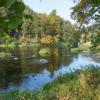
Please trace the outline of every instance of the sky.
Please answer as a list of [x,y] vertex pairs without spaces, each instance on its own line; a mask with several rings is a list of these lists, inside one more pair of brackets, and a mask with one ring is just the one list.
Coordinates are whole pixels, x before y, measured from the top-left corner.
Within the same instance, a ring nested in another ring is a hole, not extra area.
[[67,20],[71,21],[73,24],[74,22],[71,18],[70,16],[71,10],[70,8],[74,6],[76,4],[72,1],[74,0],[23,0],[24,3],[29,6],[32,10],[36,12],[49,14],[52,10],[56,9],[57,13],[57,15],[58,15],[64,19]]

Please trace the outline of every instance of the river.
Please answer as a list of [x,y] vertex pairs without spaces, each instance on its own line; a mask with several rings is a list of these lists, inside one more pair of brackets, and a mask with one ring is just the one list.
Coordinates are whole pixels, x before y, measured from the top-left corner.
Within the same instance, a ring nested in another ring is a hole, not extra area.
[[[100,62],[95,60],[91,55],[92,54],[87,54],[83,53],[79,54],[69,54],[69,52],[65,49],[54,47],[17,47],[13,49],[4,49],[0,50],[0,52],[5,51],[5,52],[9,52],[11,53],[11,57],[0,58],[0,92],[5,92],[9,91],[13,89],[24,90],[35,90],[42,89],[44,85],[58,77],[60,75],[80,69],[89,65],[93,65],[98,66],[100,67]],[[39,50],[43,48],[49,48],[50,50],[50,56],[44,57],[40,56],[39,54]],[[42,62],[37,62],[40,61],[42,58]]]

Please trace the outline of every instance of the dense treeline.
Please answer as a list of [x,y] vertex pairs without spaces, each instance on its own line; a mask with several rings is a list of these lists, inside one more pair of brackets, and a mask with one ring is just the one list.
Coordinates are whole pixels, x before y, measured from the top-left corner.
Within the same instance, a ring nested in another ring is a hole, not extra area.
[[[17,39],[18,40],[24,42],[29,41],[34,38],[40,40],[44,44],[55,44],[60,40],[65,42],[74,44],[75,43],[73,42],[78,43],[79,38],[78,40],[77,36],[80,36],[78,30],[76,30],[74,26],[68,21],[66,21],[60,17],[56,14],[56,10],[53,10],[49,15],[33,12],[29,7],[25,6],[25,7],[21,14],[20,15],[21,17],[18,16],[19,14],[18,12],[16,15],[16,10],[14,13],[17,17],[14,16],[14,20],[9,21],[11,27],[7,26],[7,29],[5,25],[8,23],[4,22],[5,26],[4,24],[1,28],[0,26],[1,40],[2,40],[1,43],[6,42],[12,41]],[[0,7],[1,10],[0,15],[1,15],[3,19],[3,17],[7,17],[9,15],[13,16],[12,15],[11,13],[14,11],[10,11],[9,13],[10,7],[6,12],[6,8],[3,6],[4,7]],[[23,4],[22,3],[22,2],[17,1],[15,2]],[[7,18],[10,19],[10,16]],[[21,6],[20,10],[22,8]],[[2,23],[0,24],[1,26],[2,24]],[[76,35],[73,34],[76,33]],[[19,4],[15,4],[17,5]]]
[[63,20],[58,16],[56,14],[56,10],[52,11],[49,15],[38,13],[31,11],[27,6],[24,11],[24,15],[22,21],[23,19],[23,22],[21,28],[21,33],[25,35],[26,33],[26,35],[30,35],[38,37],[41,37],[46,34],[47,35],[55,35],[61,33],[62,28],[62,24]]
[[[16,44],[15,40],[16,41],[20,44],[26,42],[28,43],[40,42],[43,44],[56,44],[60,41],[66,43],[65,45],[72,47],[85,46],[82,44],[86,44],[85,45],[89,44],[89,47],[96,46],[100,41],[100,29],[98,21],[99,21],[99,9],[96,8],[99,8],[99,2],[95,2],[91,0],[87,1],[86,0],[84,1],[82,0],[73,7],[73,11],[71,14],[72,18],[76,20],[78,23],[74,25],[72,25],[70,21],[66,21],[59,16],[57,15],[56,10],[54,10],[48,15],[34,12],[28,7],[23,4],[22,0],[4,0],[6,1],[2,0],[0,2],[0,41],[1,45],[3,43],[9,44],[7,43],[12,43]],[[84,27],[84,23],[85,25],[90,22],[89,21],[90,18],[94,20],[94,25],[92,25],[89,27]],[[92,27],[95,27],[95,30],[92,30]],[[88,2],[91,6],[91,7],[87,5]],[[88,16],[87,14],[86,12],[88,12]],[[93,14],[93,18],[92,16]]]

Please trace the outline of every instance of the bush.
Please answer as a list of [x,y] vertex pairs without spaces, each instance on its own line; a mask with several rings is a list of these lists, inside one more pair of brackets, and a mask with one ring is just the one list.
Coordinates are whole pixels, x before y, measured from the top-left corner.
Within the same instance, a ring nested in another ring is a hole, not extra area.
[[45,49],[41,49],[39,52],[40,55],[43,56],[50,56],[50,50],[47,48],[43,48]]

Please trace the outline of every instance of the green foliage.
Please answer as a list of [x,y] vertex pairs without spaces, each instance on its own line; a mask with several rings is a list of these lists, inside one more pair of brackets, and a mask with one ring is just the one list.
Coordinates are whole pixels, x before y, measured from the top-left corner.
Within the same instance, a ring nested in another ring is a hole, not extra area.
[[73,27],[75,26],[70,23],[72,22],[67,21],[63,23],[62,33],[62,37],[65,43],[66,42],[69,46],[73,47],[77,47],[81,33],[80,33],[79,29],[76,29],[76,27]]
[[1,12],[0,10],[0,16],[1,14],[0,19],[0,30],[5,31],[3,32],[9,33],[9,31],[10,31],[17,28],[21,23],[21,20],[23,12],[25,7],[23,3],[21,2],[16,1],[18,0],[0,0],[0,9],[4,9],[5,12],[3,12],[5,14],[2,14],[2,10]]
[[98,34],[95,38],[95,42],[99,44],[100,42],[100,34]]
[[50,34],[53,35],[57,34],[61,34],[62,28],[62,21],[63,21],[60,17],[56,15],[56,10],[53,10],[49,15],[47,19],[48,23],[47,21],[48,25],[48,28],[50,28]]
[[1,38],[6,37],[7,34],[5,32],[1,32],[0,37]]
[[14,0],[0,0],[0,6],[3,6],[8,8],[16,1]]
[[24,4],[22,2],[18,2],[16,0],[11,7],[8,9],[18,15],[22,14],[20,15],[22,15],[25,8]]
[[73,10],[71,14],[72,18],[78,22],[79,22],[82,27],[83,22],[84,23],[87,24],[88,22],[89,24],[90,20],[94,20],[96,22],[99,20],[100,16],[100,10],[99,12],[100,6],[100,0],[80,0],[79,3],[78,3],[71,9]]
[[79,48],[71,48],[71,52],[74,53],[80,53],[82,50]]
[[100,5],[100,1],[98,0],[80,0],[79,3],[78,3],[73,7],[72,8],[73,12],[72,10],[71,17],[79,23],[80,23],[80,27],[81,26],[85,24],[87,24],[91,22],[91,20],[94,20],[95,24],[96,23],[99,21],[100,17],[100,11],[99,13]]
[[4,58],[12,56],[11,55],[11,53],[0,52],[0,58]]
[[8,27],[10,30],[16,29],[16,27],[22,23],[22,19],[20,17],[16,16],[14,17],[9,20]]
[[[0,3],[0,34],[4,33],[4,32],[8,34],[13,31],[15,35],[13,37],[17,36],[16,35],[16,29],[18,29],[18,33],[21,33],[21,35],[19,35],[20,39],[22,39],[22,41],[26,41],[27,39],[31,39],[35,37],[36,39],[40,39],[45,36],[43,35],[49,35],[47,34],[54,36],[58,34],[59,34],[59,40],[65,40],[63,41],[69,45],[67,46],[76,47],[77,47],[80,40],[80,37],[82,30],[80,30],[74,25],[73,25],[68,21],[66,21],[61,18],[56,14],[56,10],[53,10],[49,15],[38,13],[37,13],[33,11],[28,7],[23,4],[22,0],[1,0]],[[91,18],[92,14],[93,16],[93,19],[97,19],[95,20],[98,21],[96,16],[97,16],[99,16],[99,11],[98,13],[99,5],[98,7],[99,2],[95,2],[95,0],[82,0],[74,7],[73,8],[72,17],[80,23],[82,24],[84,21],[84,20],[88,21],[89,18]],[[86,36],[87,41],[92,41],[93,44],[96,44],[96,40],[97,42],[99,41],[97,37],[90,35],[92,36],[88,35]],[[93,14],[97,14],[96,15],[95,17]],[[84,39],[81,41],[85,41]],[[24,39],[21,38],[25,37],[24,38]]]
[[[5,8],[10,8],[11,6],[16,0],[5,0],[5,4],[4,2],[3,5]],[[1,0],[1,1],[2,1],[3,0]]]
[[4,31],[7,32],[8,28],[7,23],[4,21],[6,20],[5,17],[0,17],[0,33]]
[[7,44],[10,40],[10,38],[8,34],[4,32],[3,31],[0,35],[1,42],[0,40],[1,44],[2,42]]
[[32,36],[38,38],[40,38],[44,36],[45,35],[49,35],[47,34],[52,35],[61,34],[62,28],[62,20],[58,15],[57,17],[56,12],[55,10],[50,13],[49,15],[37,13],[32,11],[30,8],[26,7],[24,11],[23,21],[22,25],[21,29],[22,28],[21,32],[23,35],[27,35]]
[[17,90],[15,90],[11,91],[9,94],[9,92],[6,94],[0,94],[0,96],[1,100],[32,100],[33,96],[33,93],[30,91],[21,92]]
[[67,23],[66,21],[63,25],[63,33],[62,31],[63,35],[63,39],[64,41],[68,41],[69,44],[73,31],[72,33],[72,27],[71,23],[67,21]]
[[41,49],[39,52],[40,55],[43,56],[50,56],[50,50],[48,49]]

